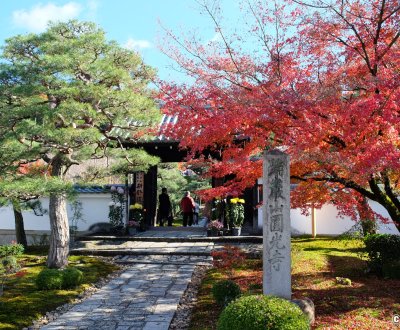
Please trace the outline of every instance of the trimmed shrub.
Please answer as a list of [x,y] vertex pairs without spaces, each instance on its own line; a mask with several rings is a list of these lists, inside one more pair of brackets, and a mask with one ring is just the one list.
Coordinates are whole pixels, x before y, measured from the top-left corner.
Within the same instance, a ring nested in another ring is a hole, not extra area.
[[17,271],[21,268],[20,267],[18,263],[17,260],[14,256],[10,255],[1,259],[2,272],[9,274]]
[[386,263],[384,264],[382,270],[383,276],[388,278],[395,279],[400,279],[400,261],[394,261],[396,262]]
[[43,269],[38,275],[36,279],[36,284],[39,290],[52,290],[61,289],[63,284],[63,271],[56,269]]
[[3,258],[9,256],[17,256],[23,254],[24,250],[24,246],[21,244],[9,244],[5,245],[0,245],[0,258]]
[[77,268],[69,267],[62,271],[63,281],[62,288],[66,289],[71,288],[73,288],[77,286],[82,282],[83,278],[83,273],[79,270]]
[[241,291],[239,286],[233,281],[229,280],[224,280],[218,282],[213,285],[212,289],[212,293],[215,300],[219,305],[224,307],[237,298],[241,295]]
[[383,275],[383,268],[393,263],[400,261],[400,254],[397,252],[400,251],[400,236],[396,235],[384,234],[374,234],[372,235],[368,235],[364,240],[369,259],[369,265],[372,271],[381,275]]
[[261,295],[251,295],[242,297],[232,302],[224,309],[219,318],[217,326],[217,330],[264,330],[268,329],[273,330],[303,330],[310,329],[308,318],[297,305],[287,300],[277,297]]

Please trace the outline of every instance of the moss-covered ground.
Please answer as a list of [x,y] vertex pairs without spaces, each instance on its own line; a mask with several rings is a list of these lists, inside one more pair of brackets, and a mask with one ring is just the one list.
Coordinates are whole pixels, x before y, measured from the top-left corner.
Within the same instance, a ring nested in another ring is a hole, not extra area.
[[[400,314],[400,280],[379,278],[371,274],[366,273],[367,267],[363,241],[356,239],[315,238],[305,238],[292,239],[292,286],[293,298],[309,297],[314,302],[316,311],[316,321],[312,329],[398,329],[392,322],[393,315]],[[218,280],[229,277],[239,284],[244,294],[262,294],[262,260],[256,259],[246,259],[244,263],[230,272],[220,268],[213,268],[209,270],[206,277],[203,281],[198,296],[198,302],[193,314],[190,329],[195,330],[216,329],[216,325],[221,309],[214,301],[211,292],[212,285]],[[351,286],[338,284],[335,277],[344,277],[351,279]]]
[[50,311],[61,305],[73,300],[93,283],[97,282],[101,278],[118,269],[115,265],[109,264],[96,258],[83,256],[71,256],[69,259],[69,265],[77,268],[84,273],[83,283],[74,289],[68,290],[60,290],[40,291],[36,288],[35,281],[36,277],[40,271],[46,267],[46,249],[30,249],[18,259],[22,267],[20,272],[7,278],[3,294],[0,298],[0,329],[20,329],[31,325],[33,321]]

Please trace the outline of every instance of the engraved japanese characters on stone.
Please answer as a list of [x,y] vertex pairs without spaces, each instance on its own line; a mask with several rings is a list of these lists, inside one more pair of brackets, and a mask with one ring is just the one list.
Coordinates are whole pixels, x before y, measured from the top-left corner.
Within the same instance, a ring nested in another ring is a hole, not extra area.
[[271,216],[270,228],[271,232],[282,232],[283,230],[283,215],[281,214],[277,214]]
[[281,159],[271,159],[269,170],[269,176],[271,176],[275,175],[282,176],[284,175],[285,161]]
[[290,168],[289,170],[290,157],[282,151],[276,150],[264,151],[263,176],[263,196],[264,200],[263,213],[263,260],[264,264],[263,279],[263,293],[278,296],[289,300],[291,296],[291,286],[290,225]]
[[269,249],[271,258],[267,259],[271,262],[272,267],[277,271],[281,270],[280,269],[280,265],[281,261],[286,257],[280,251],[285,249],[285,246],[281,243],[282,237],[282,235],[276,232],[269,243],[270,243],[270,247]]
[[283,180],[282,178],[285,173],[285,162],[281,159],[271,159],[269,171],[268,173],[270,178],[269,183],[270,189],[269,200],[271,201],[270,208],[270,224],[269,228],[271,232],[275,232],[272,241],[270,241],[271,246],[270,250],[272,254],[273,258],[270,259],[273,268],[278,271],[280,268],[280,263],[286,257],[279,251],[286,247],[283,245],[279,244],[283,235],[279,235],[278,232],[283,233],[283,213],[282,215],[283,205],[278,202],[285,200],[283,189]]
[[278,204],[278,200],[285,200],[283,192],[283,180],[282,178],[284,174],[285,170],[285,162],[280,159],[271,159],[269,171],[269,176],[270,180],[269,182],[270,190],[269,199],[275,201],[276,208]]

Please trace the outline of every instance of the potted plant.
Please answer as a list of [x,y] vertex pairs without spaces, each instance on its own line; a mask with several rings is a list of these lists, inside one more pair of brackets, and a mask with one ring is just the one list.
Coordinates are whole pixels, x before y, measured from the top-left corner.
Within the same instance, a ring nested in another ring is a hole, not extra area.
[[128,234],[131,236],[135,235],[137,232],[138,227],[139,229],[140,224],[139,222],[132,220],[130,220],[127,225],[128,230]]
[[128,229],[129,227],[129,222],[133,221],[134,222],[137,224],[136,229],[137,231],[143,229],[143,222],[144,218],[143,213],[143,207],[141,204],[137,203],[134,204],[129,206],[129,216]]
[[227,205],[227,217],[228,215],[230,225],[232,229],[232,235],[235,236],[240,236],[241,234],[241,228],[243,224],[244,220],[244,206],[245,200],[240,198],[232,198]]
[[214,236],[219,236],[219,234],[223,228],[223,224],[221,221],[217,220],[212,220],[207,226],[207,236],[216,237]]

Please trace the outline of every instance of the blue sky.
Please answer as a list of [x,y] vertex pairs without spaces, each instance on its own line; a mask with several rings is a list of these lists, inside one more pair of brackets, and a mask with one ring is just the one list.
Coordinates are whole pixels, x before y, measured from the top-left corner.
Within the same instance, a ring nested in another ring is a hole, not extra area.
[[[120,44],[128,48],[135,49],[141,53],[146,63],[156,67],[161,78],[181,81],[185,79],[181,74],[177,73],[169,68],[171,62],[157,47],[158,41],[162,36],[162,30],[158,22],[180,35],[180,31],[195,30],[206,41],[216,37],[216,32],[209,18],[201,14],[199,7],[195,0],[63,0],[42,1],[30,0],[22,0],[14,1],[6,0],[0,2],[0,44],[3,44],[5,39],[18,34],[24,34],[30,32],[39,33],[45,30],[47,22],[51,20],[55,21],[73,19],[93,21],[106,31],[108,40],[115,40]],[[222,0],[222,7],[226,16],[230,18],[230,22],[235,22],[239,9],[238,1],[232,0]]]

